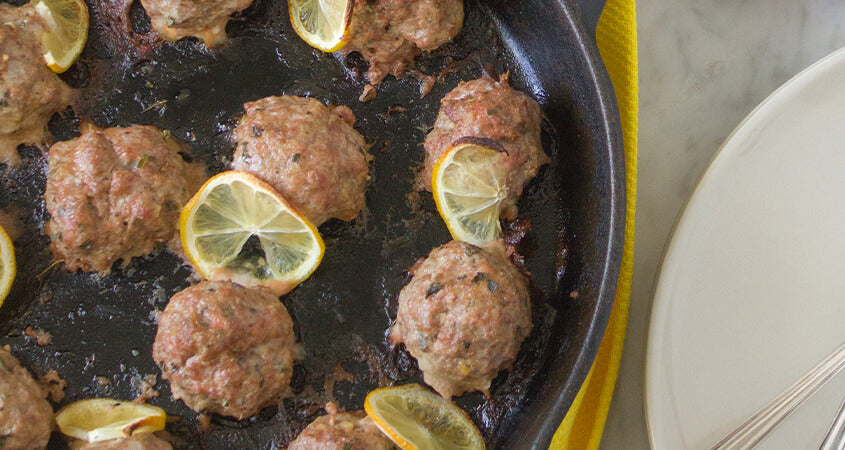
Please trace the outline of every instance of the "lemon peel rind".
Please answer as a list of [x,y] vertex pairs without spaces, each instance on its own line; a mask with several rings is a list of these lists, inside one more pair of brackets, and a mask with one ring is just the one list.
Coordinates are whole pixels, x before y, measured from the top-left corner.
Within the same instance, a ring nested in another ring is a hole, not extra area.
[[12,240],[4,229],[0,226],[0,258],[2,258],[2,263],[3,271],[0,275],[0,307],[8,295],[15,280],[17,268],[14,247]]

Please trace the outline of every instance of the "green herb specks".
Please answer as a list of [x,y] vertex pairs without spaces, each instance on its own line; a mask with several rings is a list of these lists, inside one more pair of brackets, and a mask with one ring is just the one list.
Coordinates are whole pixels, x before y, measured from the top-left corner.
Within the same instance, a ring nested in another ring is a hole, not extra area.
[[494,281],[492,280],[488,280],[487,284],[488,290],[492,293],[496,292],[498,288],[498,284]]
[[439,282],[433,282],[429,287],[426,292],[426,298],[430,297],[438,292],[442,289],[442,284]]

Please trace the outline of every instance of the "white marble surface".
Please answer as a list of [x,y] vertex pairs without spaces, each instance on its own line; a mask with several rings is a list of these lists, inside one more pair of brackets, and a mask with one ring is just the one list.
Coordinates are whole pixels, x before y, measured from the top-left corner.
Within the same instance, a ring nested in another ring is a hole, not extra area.
[[780,85],[818,59],[845,45],[845,0],[639,0],[638,5],[640,87],[640,129],[636,245],[633,283],[628,331],[620,375],[602,443],[602,449],[643,449],[649,447],[643,403],[644,350],[655,277],[663,251],[675,220],[697,180],[722,142],[750,111]]

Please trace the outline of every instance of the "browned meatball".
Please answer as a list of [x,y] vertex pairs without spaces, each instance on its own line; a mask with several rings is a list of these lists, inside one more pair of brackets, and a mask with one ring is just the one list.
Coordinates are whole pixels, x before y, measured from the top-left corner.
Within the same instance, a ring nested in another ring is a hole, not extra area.
[[44,28],[41,19],[31,6],[16,7],[3,3],[0,8],[0,162],[7,162],[15,166],[20,160],[16,149],[19,144],[41,145],[50,139],[47,124],[51,116],[56,112],[64,110],[70,103],[71,89],[54,73],[48,68],[42,56],[44,52],[41,42],[41,34]]
[[51,216],[45,227],[55,257],[63,260],[69,270],[108,272],[115,261],[122,259],[125,264],[133,257],[146,254],[175,237],[181,208],[190,199],[202,178],[202,169],[184,162],[179,153],[184,148],[178,140],[152,126],[133,126],[126,128],[100,129],[93,127],[83,132],[80,137],[53,145],[49,153],[49,163],[45,196],[47,209]]
[[151,433],[138,433],[126,438],[90,443],[78,440],[74,440],[69,447],[74,450],[173,450],[171,444]]
[[343,106],[327,107],[315,99],[290,96],[264,98],[244,105],[246,111],[235,131],[237,146],[232,165],[233,169],[252,173],[270,184],[301,213],[316,226],[332,217],[348,221],[356,218],[365,205],[365,191],[369,176],[369,156],[364,138],[353,128],[355,117],[349,108]]
[[390,332],[391,343],[404,343],[409,352],[416,358],[426,383],[446,398],[477,390],[487,393],[491,382],[501,369],[508,369],[515,359],[521,344],[531,330],[530,300],[526,279],[507,258],[503,241],[499,241],[482,248],[458,241],[453,241],[432,251],[427,258],[412,269],[413,279],[402,290],[398,299],[399,307],[396,321]]
[[356,0],[350,27],[350,41],[344,49],[345,53],[358,52],[370,63],[368,77],[371,83],[378,84],[389,74],[399,77],[403,76],[408,68],[412,67],[414,57],[424,51],[431,51],[452,40],[461,30],[464,15],[463,0]]
[[268,291],[246,288],[230,282],[203,281],[174,295],[158,319],[158,329],[153,348],[153,357],[162,370],[163,377],[170,381],[172,394],[194,410],[217,413],[241,419],[256,414],[261,408],[275,404],[288,390],[297,349],[294,339],[291,318],[282,303]]
[[[433,128],[425,140],[425,166],[419,177],[419,186],[430,191],[433,167],[445,151],[457,140],[466,137],[487,138],[498,142],[507,152],[504,162],[508,169],[509,206],[516,202],[524,187],[537,173],[540,166],[550,161],[541,146],[541,112],[537,101],[509,86],[507,76],[503,76],[499,81],[487,77],[461,83],[442,99],[440,110]],[[515,210],[506,215],[513,217]]]
[[27,370],[20,366],[18,360],[11,355],[7,348],[0,348],[0,447],[7,449],[44,449],[48,443],[53,426],[53,409],[45,398],[45,393],[32,377]]
[[223,42],[226,38],[225,27],[232,13],[245,9],[251,4],[253,0],[140,0],[150,18],[152,27],[166,39],[174,41],[183,37],[192,36],[200,38],[209,46],[214,46]]
[[363,411],[347,412],[338,412],[336,405],[329,403],[326,407],[327,415],[319,417],[306,427],[295,440],[290,443],[288,450],[387,450],[395,448],[392,442],[382,433],[371,419]]

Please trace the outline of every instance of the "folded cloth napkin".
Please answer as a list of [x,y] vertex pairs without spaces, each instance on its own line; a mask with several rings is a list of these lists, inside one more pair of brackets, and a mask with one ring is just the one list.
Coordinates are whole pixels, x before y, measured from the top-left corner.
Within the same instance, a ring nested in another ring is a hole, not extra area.
[[570,409],[553,438],[550,448],[556,450],[596,449],[599,445],[607,416],[619,368],[627,321],[633,260],[637,156],[638,90],[637,41],[635,0],[608,0],[600,18],[597,29],[597,40],[600,53],[610,75],[620,110],[626,167],[627,209],[623,258],[614,304],[606,331],[593,365]]

